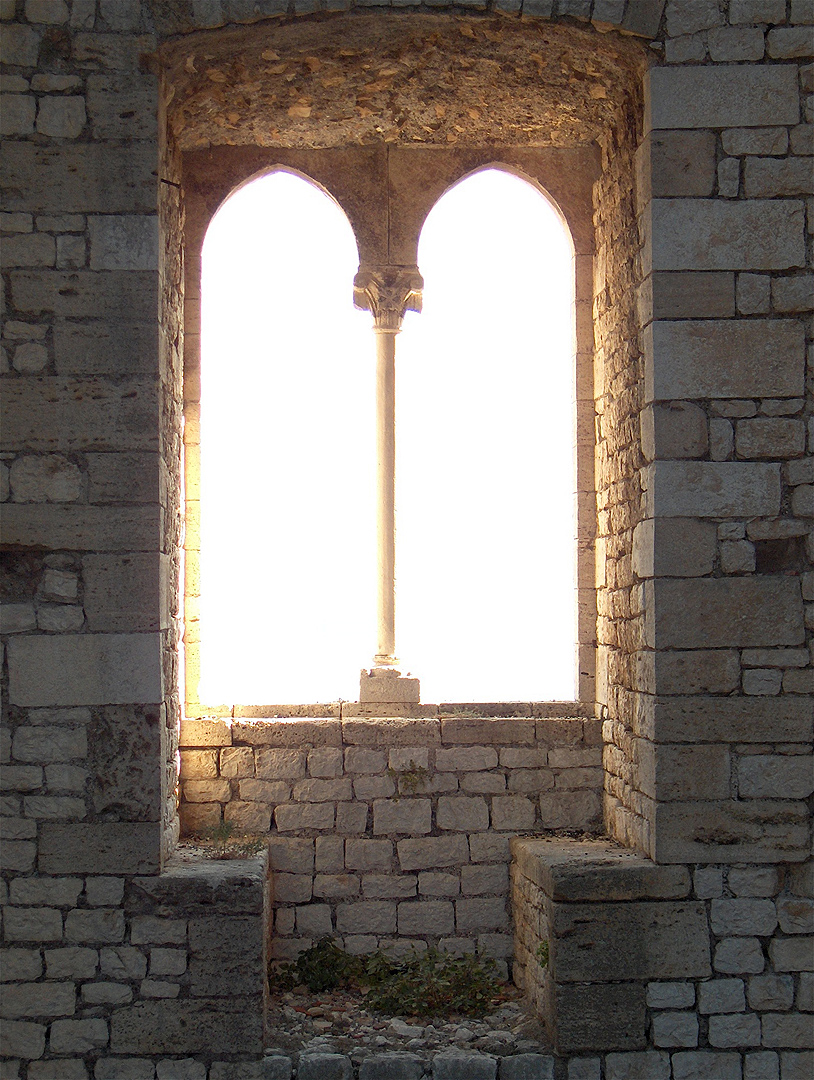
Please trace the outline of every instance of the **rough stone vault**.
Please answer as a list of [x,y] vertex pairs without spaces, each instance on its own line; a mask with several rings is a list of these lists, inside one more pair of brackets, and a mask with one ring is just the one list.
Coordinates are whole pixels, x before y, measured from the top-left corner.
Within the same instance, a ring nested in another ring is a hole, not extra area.
[[[811,856],[814,718],[814,416],[812,346],[814,198],[814,5],[811,0],[499,0],[431,6],[302,0],[0,0],[2,176],[2,768],[2,1080],[254,1080],[352,1077],[351,1062],[264,1055],[265,965],[331,932],[350,950],[441,947],[496,957],[546,1020],[552,1048],[526,1059],[428,1061],[426,1080],[692,1080],[809,1080],[814,1073],[814,883]],[[198,699],[197,574],[200,247],[209,219],[236,185],[275,166],[294,168],[332,192],[355,228],[363,271],[415,267],[415,239],[430,205],[459,177],[495,162],[537,182],[562,210],[576,244],[579,701],[453,705],[398,702],[212,707]],[[222,820],[268,836],[268,857],[215,866],[177,857],[178,838]],[[370,1061],[361,1080],[422,1076],[424,1064]]]

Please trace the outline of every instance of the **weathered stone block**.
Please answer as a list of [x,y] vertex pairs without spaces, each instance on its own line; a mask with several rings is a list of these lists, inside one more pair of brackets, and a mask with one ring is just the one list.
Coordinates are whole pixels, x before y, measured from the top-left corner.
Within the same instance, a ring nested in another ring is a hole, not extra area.
[[90,239],[90,269],[95,270],[157,270],[158,250],[158,231],[157,218],[153,216],[106,215],[99,217],[91,216],[88,220]]
[[168,581],[170,569],[167,558],[159,553],[134,553],[124,555],[87,555],[83,560],[84,582],[84,597],[83,604],[89,630],[107,632],[142,632],[165,629],[169,626]]
[[406,839],[398,841],[397,847],[400,866],[403,871],[436,867],[459,866],[469,861],[469,849],[466,837],[462,835],[452,835],[452,836],[428,837],[421,839]]
[[4,1022],[0,1031],[0,1052],[4,1057],[34,1060],[41,1058],[45,1050],[46,1026],[26,1021],[17,1021],[9,1020]]
[[673,1073],[674,1080],[740,1080],[741,1070],[740,1055],[706,1050],[676,1052],[672,1057]]
[[396,903],[388,901],[367,901],[366,900],[339,905],[337,909],[337,932],[353,934],[392,934],[396,932]]
[[495,1080],[497,1073],[497,1059],[488,1055],[481,1055],[465,1054],[460,1051],[450,1051],[434,1055],[432,1064],[434,1080]]
[[699,1030],[698,1017],[693,1013],[685,1011],[676,1012],[664,1011],[655,1014],[652,1020],[652,1036],[654,1045],[660,1047],[694,1047],[698,1045],[699,1039]]
[[[107,376],[148,375],[157,369],[157,334],[154,326],[117,320],[114,326],[103,324],[57,324],[53,330],[55,366],[59,376],[74,375],[84,376],[103,375]],[[133,487],[127,487],[128,501],[138,502],[154,500],[141,498],[136,493],[143,490],[151,481],[150,473],[134,478]],[[118,497],[123,489],[119,487],[114,489]],[[100,501],[118,501],[118,499],[108,498]],[[93,467],[90,480],[93,486]]]
[[599,794],[593,791],[578,790],[576,791],[561,791],[541,794],[540,799],[541,824],[544,829],[590,829],[601,817],[601,800]]
[[777,900],[777,909],[780,928],[785,934],[814,934],[814,900],[806,898],[784,897]]
[[77,910],[68,912],[65,922],[65,936],[66,940],[78,943],[104,944],[121,942],[124,938],[125,928],[124,912],[120,910],[107,910],[102,909],[93,911]]
[[506,930],[510,925],[509,917],[506,908],[506,898],[492,898],[462,899],[455,901],[456,919],[457,932],[462,933],[472,930]]
[[708,196],[713,194],[715,179],[715,138],[713,132],[704,130],[690,131],[655,131],[641,144],[636,154],[637,194],[641,204],[653,197],[688,196]]
[[261,749],[256,752],[256,774],[258,778],[266,780],[297,779],[304,777],[306,768],[306,754],[301,750]]
[[777,925],[777,916],[775,906],[772,900],[739,898],[735,899],[724,898],[711,901],[711,918],[710,923],[713,933],[717,936],[771,936]]
[[28,706],[121,704],[161,701],[160,641],[157,634],[110,634],[106,635],[64,635],[57,637],[34,637],[13,640],[8,647],[11,699],[15,704]]
[[796,83],[791,73],[782,68],[740,64],[730,66],[720,65],[709,67],[662,67],[652,69],[649,74],[649,118],[651,129],[680,129],[760,126],[797,123],[799,112]]
[[814,773],[812,769],[812,757],[806,756],[755,755],[741,757],[738,763],[738,789],[740,797],[749,798],[807,798],[814,790]]
[[[683,398],[794,397],[802,393],[805,363],[804,329],[802,323],[792,320],[688,320],[675,322],[663,321],[654,322],[645,337],[645,398],[656,402]],[[670,457],[679,455],[662,453],[657,456]]]
[[342,740],[349,745],[387,748],[439,745],[440,741],[440,723],[438,719],[405,717],[385,718],[378,717],[369,719],[348,719],[342,721]]
[[653,319],[661,320],[693,318],[727,318],[735,315],[735,293],[734,274],[726,272],[709,272],[683,273],[661,272],[650,275],[640,287],[639,302],[644,326]]
[[491,816],[492,828],[499,830],[508,830],[521,831],[533,828],[535,820],[535,807],[532,801],[522,796],[507,796],[493,798],[491,802]]
[[763,972],[765,961],[761,944],[757,938],[727,938],[720,941],[715,949],[713,964],[715,971],[727,974],[753,974]]
[[740,680],[740,668],[739,655],[737,650],[713,650],[663,651],[655,653],[655,692],[661,694],[713,694],[730,693],[738,688]]
[[661,745],[657,747],[649,743],[641,750],[640,773],[640,789],[646,794],[659,801],[707,799],[728,799],[730,790],[730,749],[725,745],[679,746]]
[[[51,726],[36,727],[17,727],[12,742],[12,754],[15,760],[43,763],[85,758],[88,752],[87,732],[84,727],[74,728]],[[31,780],[36,778],[31,774]]]
[[716,526],[709,522],[683,518],[679,519],[665,518],[654,519],[649,518],[636,525],[633,536],[632,569],[640,577],[697,577],[711,573],[717,552]]
[[763,647],[778,645],[796,645],[804,641],[803,611],[798,582],[789,578],[766,576],[750,578],[656,580],[654,584],[655,609],[650,622],[650,644],[660,648]]
[[786,938],[776,938],[769,943],[769,955],[775,971],[786,972],[814,971],[814,938],[794,936]]
[[[711,973],[708,938],[705,933],[706,915],[703,903],[695,901],[638,902],[625,904],[608,903],[597,907],[582,904],[554,905],[552,918],[551,965],[555,978],[560,982],[607,982],[622,979],[634,979],[704,977]],[[620,940],[627,942],[622,955],[617,945]]]
[[489,812],[485,799],[478,797],[448,796],[441,796],[438,801],[436,816],[437,825],[441,829],[464,832],[473,831],[480,831],[489,828]]
[[223,1054],[262,1054],[262,1014],[259,1002],[239,998],[227,999],[220,998],[212,1000],[199,999],[195,1000],[142,1002],[115,1011],[111,1019],[110,1050],[118,1054],[183,1054],[208,1053],[214,1045]]
[[760,1011],[770,1011],[787,1010],[791,1008],[794,1000],[794,981],[791,975],[768,974],[755,976],[749,980],[748,997],[750,1008]]
[[441,740],[444,745],[466,745],[495,744],[499,746],[516,745],[533,745],[535,741],[535,723],[534,719],[478,718],[456,718],[442,719],[440,723],[441,729]]
[[776,516],[780,509],[780,470],[778,465],[754,462],[744,463],[739,462],[659,461],[648,467],[648,491],[647,496],[648,516],[702,518]]
[[508,890],[508,868],[504,865],[466,865],[461,868],[461,892],[465,895],[478,895],[489,894],[506,895]]
[[295,831],[301,829],[329,829],[333,827],[335,812],[333,803],[303,803],[301,804],[284,804],[276,806],[274,813],[274,817],[277,828],[280,832]]
[[[150,449],[155,445],[156,433],[151,422],[157,408],[155,386],[141,379],[116,385],[102,379],[70,380],[60,377],[44,376],[36,379],[19,380],[8,389],[9,418],[4,425],[6,446],[10,449],[49,451],[129,449]],[[17,501],[43,501],[29,496],[36,493],[36,482],[31,470],[54,469],[54,462],[30,460],[13,467],[11,479]],[[50,495],[53,501],[71,501],[66,495],[76,499],[76,470],[57,458],[56,465],[67,475]]]
[[805,857],[807,826],[807,814],[803,803],[786,800],[756,800],[747,802],[735,801],[667,803],[656,806],[654,856],[659,862],[718,862],[725,863],[802,861]]
[[645,409],[640,418],[643,452],[647,460],[696,458],[704,456],[708,447],[707,417],[705,412],[698,406],[688,402],[675,401]]
[[298,1068],[298,1080],[353,1080],[353,1067],[350,1059],[344,1055],[329,1053],[319,1053],[315,1054],[305,1054],[300,1057]]
[[49,1044],[52,1054],[81,1055],[105,1046],[108,1042],[108,1023],[103,1019],[68,1019],[55,1021],[51,1026]]
[[750,200],[746,202],[688,199],[664,199],[651,202],[649,227],[652,231],[652,267],[653,271],[704,270],[778,270],[804,266],[803,202],[799,201]]
[[156,766],[161,754],[161,731],[160,710],[156,707],[109,706],[96,712],[89,729],[90,751],[89,758],[94,771],[91,788],[94,807],[98,815],[116,815],[116,820],[159,821],[161,816],[161,776]]
[[440,749],[436,751],[436,769],[440,771],[461,771],[491,769],[496,767],[498,763],[497,751],[492,747],[467,746],[458,748]]
[[46,312],[69,318],[100,318],[145,323],[156,309],[157,274],[144,271],[107,271],[104,275],[91,271],[21,270],[10,272],[14,304],[21,313],[40,314]]
[[430,935],[444,935],[454,933],[455,923],[453,903],[448,901],[414,901],[400,903],[398,907],[398,934],[407,936]]
[[407,799],[398,800],[378,799],[373,802],[374,834],[404,833],[414,835],[428,834],[431,829],[432,808],[430,799]]
[[157,873],[159,866],[160,827],[158,823],[117,823],[99,822],[91,824],[42,824],[39,851],[39,869],[46,874],[76,873],[106,874]]
[[642,733],[657,742],[671,743],[684,742],[742,742],[746,743],[779,742],[807,742],[814,739],[814,717],[807,703],[784,695],[777,700],[769,701],[752,698],[699,698],[685,697],[665,698],[655,702],[652,715],[643,721]]
[[[561,1054],[572,1054],[612,1050],[645,1048],[646,1044],[646,1015],[644,986],[637,984],[615,984],[585,986],[556,984],[553,993],[553,999],[548,1016],[553,1031],[556,1050]],[[652,1072],[646,1075],[652,1080],[660,1074]]]
[[3,991],[0,1014],[5,1019],[18,1019],[28,1017],[51,1017],[70,1016],[75,1012],[76,1002],[76,989],[72,983],[20,983],[6,986]]
[[805,425],[803,421],[783,418],[760,418],[739,420],[736,426],[735,446],[737,455],[742,458],[762,458],[781,459],[799,457],[805,452]]
[[814,1034],[811,1027],[811,1017],[800,1013],[768,1013],[761,1016],[762,1044],[769,1047],[796,1048],[805,1049],[814,1047]]

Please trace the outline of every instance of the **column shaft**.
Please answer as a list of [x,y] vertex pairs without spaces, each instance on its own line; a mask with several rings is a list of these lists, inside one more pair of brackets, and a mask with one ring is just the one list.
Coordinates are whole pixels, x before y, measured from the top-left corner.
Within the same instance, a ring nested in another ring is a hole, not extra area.
[[376,392],[377,468],[377,544],[378,566],[377,621],[377,652],[375,658],[375,666],[390,666],[396,664],[395,651],[395,349],[396,331],[377,329],[375,334],[377,346]]

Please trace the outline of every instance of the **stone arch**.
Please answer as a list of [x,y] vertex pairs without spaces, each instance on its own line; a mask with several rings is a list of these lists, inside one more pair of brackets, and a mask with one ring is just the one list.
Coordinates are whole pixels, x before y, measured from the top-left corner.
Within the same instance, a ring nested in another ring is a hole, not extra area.
[[[597,508],[595,402],[606,391],[600,366],[595,398],[594,359],[622,366],[637,362],[634,301],[637,237],[632,155],[643,124],[642,80],[649,61],[641,42],[588,26],[478,14],[353,12],[311,18],[286,18],[187,35],[165,44],[161,51],[166,104],[166,159],[168,178],[182,185],[186,212],[186,370],[187,450],[194,482],[198,263],[201,228],[225,193],[251,176],[274,166],[302,171],[331,193],[347,214],[358,240],[361,266],[415,267],[417,237],[428,209],[448,186],[472,171],[497,162],[534,181],[560,209],[572,234],[576,254],[580,624],[580,700],[596,702],[596,597],[593,566]],[[621,470],[637,485],[632,447]],[[624,524],[618,544],[621,556],[629,548],[632,529]],[[595,312],[608,343],[594,339]]]

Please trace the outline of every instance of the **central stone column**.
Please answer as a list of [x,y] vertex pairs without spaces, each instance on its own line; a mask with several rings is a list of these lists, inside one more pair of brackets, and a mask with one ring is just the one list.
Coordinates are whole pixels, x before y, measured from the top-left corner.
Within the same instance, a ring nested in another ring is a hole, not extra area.
[[423,280],[416,267],[385,266],[373,269],[359,269],[354,282],[354,305],[373,314],[377,356],[376,384],[377,476],[377,545],[378,567],[377,606],[377,647],[372,669],[361,672],[360,702],[419,702],[419,680],[403,678],[398,668],[395,641],[395,340],[407,310],[421,311]]

